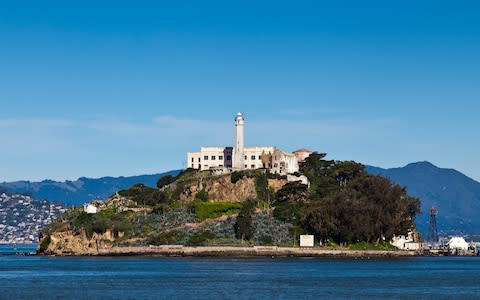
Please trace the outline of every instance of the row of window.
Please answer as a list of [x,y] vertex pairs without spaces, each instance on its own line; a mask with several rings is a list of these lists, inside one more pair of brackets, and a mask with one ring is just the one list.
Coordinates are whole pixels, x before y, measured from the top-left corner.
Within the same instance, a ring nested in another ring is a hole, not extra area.
[[[209,160],[209,157],[213,162],[213,160],[217,160],[217,156],[214,155],[210,156],[210,157],[206,155],[202,158],[205,160]],[[218,160],[223,160],[224,158],[224,156],[220,155],[219,157],[218,155]],[[231,160],[231,156],[229,155],[227,155],[226,158],[227,161],[229,161]],[[194,162],[194,158],[192,156],[191,160],[192,164]],[[198,158],[198,162],[201,162],[201,158]]]
[[[203,158],[205,160],[209,160],[210,157],[210,160],[217,160],[217,156],[214,155],[210,156],[205,155]],[[252,160],[256,160],[257,158],[255,155],[251,155],[250,158]],[[227,155],[226,158],[227,161],[229,161],[231,160],[231,156],[229,155]],[[218,160],[223,160],[224,158],[225,157],[221,156],[222,155],[218,156]],[[194,162],[194,158],[192,156],[191,160],[192,164]],[[258,161],[259,160],[261,160],[261,156],[258,156]],[[202,159],[198,158],[198,162],[201,162],[201,160]],[[249,157],[245,156],[245,160],[249,159],[247,158]]]

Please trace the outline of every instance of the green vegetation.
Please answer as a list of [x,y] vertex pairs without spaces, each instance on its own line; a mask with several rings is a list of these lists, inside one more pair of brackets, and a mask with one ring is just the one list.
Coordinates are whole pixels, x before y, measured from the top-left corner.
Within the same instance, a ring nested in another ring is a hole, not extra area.
[[320,240],[325,241],[331,239],[338,243],[354,243],[358,241],[373,242],[377,243],[383,239],[390,240],[394,234],[405,234],[414,227],[415,216],[419,211],[420,203],[418,199],[407,195],[405,188],[392,184],[389,180],[382,177],[369,175],[364,170],[364,166],[354,162],[336,162],[323,160],[324,154],[313,153],[301,167],[301,172],[307,175],[311,183],[309,202],[303,216],[306,230],[315,234]]
[[48,247],[51,241],[51,236],[49,235],[47,235],[42,241],[40,244],[39,248],[40,252],[44,252]]
[[243,240],[250,240],[252,237],[255,231],[252,220],[252,216],[254,212],[257,203],[253,200],[246,200],[243,204],[241,209],[237,217],[236,222],[234,226],[235,233],[237,238]]
[[200,190],[195,196],[195,199],[202,201],[208,201],[208,192],[205,191],[205,189]]
[[145,206],[146,205],[150,206],[154,206],[158,204],[171,202],[168,197],[163,191],[161,191],[158,189],[154,189],[144,185],[145,184],[136,184],[128,189],[120,191],[119,194],[130,199],[134,201],[139,205]]
[[246,176],[246,173],[242,171],[235,171],[231,173],[231,183],[235,184],[237,182],[241,179]]
[[167,185],[173,183],[176,179],[177,178],[171,175],[165,175],[158,180],[156,184],[159,189],[162,188]]
[[170,231],[165,231],[158,234],[154,234],[150,236],[147,240],[148,244],[155,245],[173,245],[184,244],[185,240],[186,240],[186,236],[183,232],[174,230]]
[[356,242],[358,243],[349,244],[348,247],[351,250],[388,250],[392,251],[397,250],[399,249],[389,243],[384,241],[382,241],[378,243]]
[[215,218],[219,217],[223,215],[231,215],[235,214],[239,212],[243,204],[236,202],[215,202],[193,201],[193,210],[199,220],[203,220]]

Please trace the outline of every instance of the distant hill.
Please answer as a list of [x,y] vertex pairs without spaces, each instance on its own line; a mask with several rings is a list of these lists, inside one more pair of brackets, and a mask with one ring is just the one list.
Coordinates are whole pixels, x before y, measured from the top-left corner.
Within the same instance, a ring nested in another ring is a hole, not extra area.
[[116,192],[127,188],[137,183],[141,183],[154,188],[158,179],[163,176],[168,175],[177,175],[180,170],[173,170],[168,172],[157,174],[126,177],[103,177],[97,179],[82,177],[74,181],[57,182],[50,180],[46,180],[39,182],[21,181],[0,183],[0,190],[5,189],[13,193],[30,194],[36,199],[43,199],[60,203],[66,206],[83,204],[93,199],[105,199],[112,195]]
[[463,233],[476,234],[480,233],[480,183],[453,169],[440,168],[428,162],[416,162],[400,168],[385,169],[369,166],[366,167],[368,172],[374,174],[384,176],[401,185],[406,186],[409,194],[420,198],[421,202],[422,214],[417,217],[417,226],[424,235],[428,233],[429,209],[433,206],[438,209],[437,222],[438,229],[445,234]]

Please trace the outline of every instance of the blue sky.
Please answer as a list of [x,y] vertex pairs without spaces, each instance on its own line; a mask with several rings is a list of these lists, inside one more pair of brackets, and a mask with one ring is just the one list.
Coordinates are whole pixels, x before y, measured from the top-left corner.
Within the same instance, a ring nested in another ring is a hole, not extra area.
[[399,167],[411,162],[427,160],[439,166],[457,169],[480,181],[479,137],[480,67],[480,6],[476,1],[362,1],[232,1],[83,1],[73,4],[69,1],[2,1],[0,7],[0,181],[53,179],[60,180],[90,177],[130,175],[160,172],[184,167],[187,151],[194,151],[203,145],[232,145],[234,136],[233,117],[240,110],[246,114],[246,145],[275,145],[290,151],[302,147],[327,153],[330,159],[351,160],[382,167]]

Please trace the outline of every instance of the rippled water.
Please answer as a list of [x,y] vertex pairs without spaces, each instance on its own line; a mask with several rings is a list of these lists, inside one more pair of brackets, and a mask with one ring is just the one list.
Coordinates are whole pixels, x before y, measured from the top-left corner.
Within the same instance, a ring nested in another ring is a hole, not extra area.
[[192,258],[106,257],[64,257],[0,255],[0,299],[150,299],[167,298],[172,299],[267,298],[293,299],[326,297],[340,298],[480,298],[480,257],[427,257],[392,259],[336,259],[318,258],[312,259],[266,258],[244,259]]

